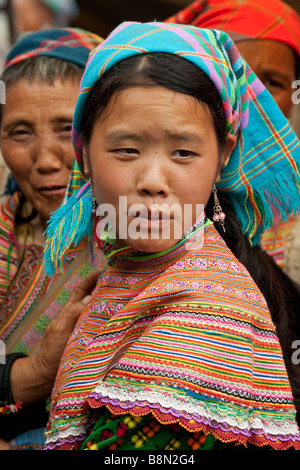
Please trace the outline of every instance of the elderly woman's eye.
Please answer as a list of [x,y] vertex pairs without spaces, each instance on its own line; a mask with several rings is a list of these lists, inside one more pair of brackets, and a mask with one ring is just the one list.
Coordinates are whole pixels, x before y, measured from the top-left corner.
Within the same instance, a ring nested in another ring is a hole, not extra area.
[[70,124],[66,125],[65,125],[60,128],[59,131],[62,134],[66,134],[71,135],[72,129],[72,125]]
[[30,130],[26,128],[18,128],[20,129],[15,129],[10,132],[10,137],[16,140],[21,140],[25,138],[30,135]]
[[284,85],[278,80],[270,78],[264,80],[264,84],[266,88],[278,88],[283,89],[284,87]]

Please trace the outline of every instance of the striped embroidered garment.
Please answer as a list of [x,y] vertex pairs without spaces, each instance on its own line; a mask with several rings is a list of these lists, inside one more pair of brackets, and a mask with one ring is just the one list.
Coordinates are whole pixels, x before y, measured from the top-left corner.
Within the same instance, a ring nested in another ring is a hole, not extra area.
[[45,329],[52,319],[56,317],[69,297],[75,285],[88,275],[91,271],[104,269],[107,260],[99,249],[94,249],[94,257],[92,258],[89,244],[84,241],[78,246],[69,250],[67,255],[68,273],[58,276],[54,279],[50,279],[46,272],[42,263],[43,247],[37,246],[26,246],[21,249],[22,255],[20,259],[17,243],[15,239],[15,217],[21,196],[19,192],[8,198],[0,208],[0,248],[1,252],[0,271],[0,339],[5,342],[6,353],[21,352],[28,355],[34,353],[39,347]]
[[212,224],[208,221],[167,253],[142,256],[128,251],[111,254],[107,271],[99,280],[96,290],[77,323],[63,356],[53,393],[46,445],[46,449],[79,449],[103,408],[117,415],[145,416],[151,414],[162,424],[177,423],[192,434],[201,431],[214,436],[219,441],[270,447],[276,449],[300,448],[300,440],[291,391],[276,333],[264,298],[245,268],[233,255]]

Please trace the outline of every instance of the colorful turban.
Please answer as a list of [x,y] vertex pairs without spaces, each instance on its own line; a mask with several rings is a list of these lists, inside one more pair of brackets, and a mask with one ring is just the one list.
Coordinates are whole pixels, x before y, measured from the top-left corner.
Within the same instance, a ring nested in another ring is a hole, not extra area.
[[117,27],[104,42],[91,53],[81,84],[81,88],[74,115],[72,136],[76,159],[74,163],[65,204],[51,216],[48,228],[44,262],[49,274],[64,268],[64,253],[72,243],[77,244],[86,233],[92,234],[92,209],[91,188],[83,171],[81,129],[82,118],[88,97],[93,87],[102,75],[117,63],[134,55],[161,52],[175,54],[190,61],[206,73],[215,85],[221,97],[226,118],[228,132],[238,137],[236,146],[223,169],[218,187],[232,203],[243,230],[253,244],[259,243],[261,233],[281,219],[300,210],[299,180],[300,145],[296,136],[270,94],[242,58],[232,40],[225,32],[157,22],[144,24],[133,22],[126,22]]
[[15,64],[33,57],[42,56],[56,58],[70,62],[84,68],[87,62],[90,51],[102,42],[102,38],[90,32],[77,28],[57,28],[59,29],[40,30],[42,31],[25,33],[11,49],[6,59],[4,66],[4,70]]
[[197,0],[183,10],[166,20],[166,22],[180,24],[192,25],[200,28],[217,29],[224,31],[236,42],[240,40],[253,39],[267,39],[276,40],[286,44],[300,54],[300,21],[296,12],[288,5],[280,0]]

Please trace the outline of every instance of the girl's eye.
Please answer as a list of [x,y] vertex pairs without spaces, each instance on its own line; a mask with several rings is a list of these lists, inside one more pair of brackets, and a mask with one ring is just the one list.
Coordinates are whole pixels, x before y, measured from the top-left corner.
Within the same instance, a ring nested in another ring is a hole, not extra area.
[[139,154],[139,151],[137,149],[131,148],[121,148],[119,149],[115,149],[114,152],[117,153],[127,155],[134,155]]
[[187,150],[176,150],[178,151],[173,152],[172,156],[177,157],[186,158],[195,156],[195,153],[191,151]]

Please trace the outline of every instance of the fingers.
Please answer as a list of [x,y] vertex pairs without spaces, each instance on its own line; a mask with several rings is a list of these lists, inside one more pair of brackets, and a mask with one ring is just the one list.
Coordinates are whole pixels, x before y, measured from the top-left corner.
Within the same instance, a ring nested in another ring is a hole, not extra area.
[[84,279],[77,285],[74,288],[68,300],[63,308],[59,313],[57,317],[50,323],[49,327],[54,328],[54,326],[62,330],[66,329],[67,332],[70,332],[73,328],[79,316],[83,310],[84,306],[90,299],[90,295],[95,287],[96,286],[99,273],[98,271],[93,271]]
[[5,441],[2,439],[0,439],[0,450],[10,450],[10,447],[9,442]]

